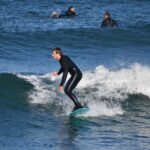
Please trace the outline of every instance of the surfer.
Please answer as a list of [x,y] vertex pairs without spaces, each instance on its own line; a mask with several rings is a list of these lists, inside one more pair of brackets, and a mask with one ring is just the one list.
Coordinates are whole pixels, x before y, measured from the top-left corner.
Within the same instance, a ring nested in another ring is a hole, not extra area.
[[[63,74],[62,79],[59,87],[59,91],[61,92],[65,91],[66,95],[72,100],[75,106],[73,109],[73,111],[78,109],[81,108],[82,108],[82,106],[75,95],[72,92],[77,85],[81,79],[82,77],[82,73],[77,66],[68,56],[64,55],[63,54],[61,49],[57,47],[52,50],[52,56],[55,60],[59,61],[59,62],[61,66],[60,70],[57,72],[55,72],[51,73],[55,76],[59,76],[62,72]],[[70,78],[66,84],[65,88],[64,89],[64,84],[67,78],[68,73],[70,73],[71,77]]]
[[113,19],[111,18],[111,14],[109,12],[105,12],[103,20],[101,24],[101,28],[110,27],[114,27],[112,28],[117,27],[118,27],[117,22]]
[[68,16],[77,16],[77,14],[75,10],[75,7],[74,6],[70,6],[66,12],[65,15]]
[[56,18],[68,17],[72,17],[77,16],[77,14],[74,6],[70,6],[67,11],[62,11],[59,9],[58,9],[51,14],[51,17]]

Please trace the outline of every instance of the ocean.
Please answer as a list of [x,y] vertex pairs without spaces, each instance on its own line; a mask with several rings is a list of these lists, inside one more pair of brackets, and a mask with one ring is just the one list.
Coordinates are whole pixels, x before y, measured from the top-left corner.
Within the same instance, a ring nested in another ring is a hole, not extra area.
[[[150,150],[150,8],[150,0],[88,0],[84,1],[70,0],[0,0],[0,101],[0,150],[91,150]],[[74,91],[82,104],[86,104],[91,110],[81,118],[68,118],[73,106],[72,101],[64,94],[59,93],[58,89],[61,77],[56,78],[50,74],[54,71],[58,71],[60,67],[59,63],[52,58],[51,51],[55,47],[60,47],[64,54],[68,55],[78,66],[83,71],[83,78],[77,87]],[[56,19],[50,18],[51,13],[57,9],[65,10],[71,5],[75,6],[78,16],[73,18],[64,18]],[[100,28],[103,17],[104,11],[109,11],[114,19],[118,22],[118,28],[110,28],[104,29]]]

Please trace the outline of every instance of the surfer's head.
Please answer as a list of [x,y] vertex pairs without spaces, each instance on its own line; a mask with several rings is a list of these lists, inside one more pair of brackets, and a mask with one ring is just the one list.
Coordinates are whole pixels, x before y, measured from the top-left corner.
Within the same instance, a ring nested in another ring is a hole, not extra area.
[[70,6],[68,9],[68,11],[75,12],[75,7],[74,6]]
[[58,47],[54,48],[52,50],[52,57],[57,60],[61,60],[60,59],[62,55],[62,50]]
[[111,19],[111,15],[107,10],[104,15],[104,20],[110,20]]

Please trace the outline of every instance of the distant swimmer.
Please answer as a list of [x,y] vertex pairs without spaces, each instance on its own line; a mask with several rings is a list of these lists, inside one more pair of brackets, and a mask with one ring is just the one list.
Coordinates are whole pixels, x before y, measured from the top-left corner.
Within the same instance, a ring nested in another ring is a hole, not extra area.
[[77,14],[74,6],[70,6],[67,11],[62,11],[59,9],[55,10],[51,15],[52,18],[57,18],[68,17],[72,17],[77,16]]
[[110,27],[114,27],[112,28],[117,27],[118,27],[117,22],[113,19],[111,18],[111,14],[109,12],[105,12],[103,20],[101,24],[101,28]]
[[76,7],[70,6],[66,12],[65,15],[68,16],[77,16],[77,14],[75,8]]
[[[55,60],[59,61],[59,62],[61,66],[60,70],[57,72],[55,72],[51,73],[55,76],[59,76],[62,72],[63,74],[62,79],[59,87],[59,91],[61,92],[65,91],[66,95],[72,100],[75,106],[73,109],[73,111],[78,109],[81,108],[82,108],[82,106],[75,95],[72,92],[75,88],[79,82],[82,78],[82,73],[75,63],[67,56],[65,55],[63,55],[62,50],[59,48],[54,48],[52,51],[52,56]],[[67,82],[65,87],[64,89],[64,85],[66,81],[68,74],[68,72],[71,76],[70,78]]]

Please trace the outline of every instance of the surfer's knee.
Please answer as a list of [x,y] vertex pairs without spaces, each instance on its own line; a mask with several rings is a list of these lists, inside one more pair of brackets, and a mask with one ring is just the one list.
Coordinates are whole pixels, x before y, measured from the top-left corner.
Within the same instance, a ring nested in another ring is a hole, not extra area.
[[69,89],[67,88],[65,88],[64,91],[68,96],[70,93]]

